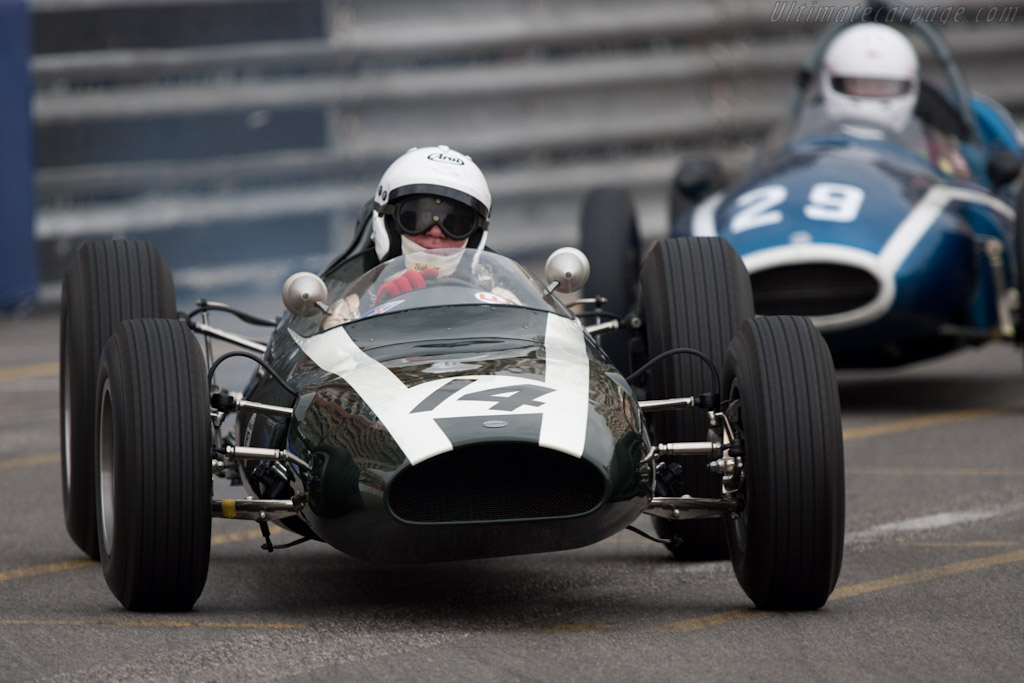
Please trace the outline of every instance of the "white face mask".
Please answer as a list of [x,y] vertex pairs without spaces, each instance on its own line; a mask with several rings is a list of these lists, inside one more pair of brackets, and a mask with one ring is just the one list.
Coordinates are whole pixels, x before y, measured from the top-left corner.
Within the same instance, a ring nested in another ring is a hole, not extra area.
[[404,256],[407,268],[415,270],[435,269],[443,277],[451,275],[461,260],[466,241],[462,241],[457,251],[445,249],[443,254],[436,251],[428,251],[405,236],[401,235],[402,252]]
[[885,140],[885,132],[881,129],[868,126],[849,123],[844,123],[840,125],[840,130],[845,134],[862,139],[869,140]]

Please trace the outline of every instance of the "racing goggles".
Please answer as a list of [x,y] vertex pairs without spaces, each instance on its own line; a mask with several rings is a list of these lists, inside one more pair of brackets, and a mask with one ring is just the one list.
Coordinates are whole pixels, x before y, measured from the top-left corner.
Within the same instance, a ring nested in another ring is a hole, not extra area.
[[435,225],[439,226],[446,237],[456,240],[465,240],[483,225],[484,218],[474,209],[464,204],[447,198],[423,195],[417,195],[397,200],[393,205],[386,206],[383,213],[392,215],[399,232],[408,235],[419,235],[427,232]]
[[875,78],[845,77],[832,77],[833,88],[837,91],[855,97],[886,98],[906,94],[911,90],[911,82],[906,80],[898,80]]

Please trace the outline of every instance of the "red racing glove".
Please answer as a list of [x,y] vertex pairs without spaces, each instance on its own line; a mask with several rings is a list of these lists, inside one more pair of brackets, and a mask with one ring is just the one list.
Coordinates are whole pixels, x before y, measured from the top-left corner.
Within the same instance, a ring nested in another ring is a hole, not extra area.
[[423,289],[426,285],[426,280],[435,279],[439,272],[434,269],[426,269],[422,271],[407,270],[397,277],[381,285],[376,296],[375,306],[400,294],[408,292],[414,289]]

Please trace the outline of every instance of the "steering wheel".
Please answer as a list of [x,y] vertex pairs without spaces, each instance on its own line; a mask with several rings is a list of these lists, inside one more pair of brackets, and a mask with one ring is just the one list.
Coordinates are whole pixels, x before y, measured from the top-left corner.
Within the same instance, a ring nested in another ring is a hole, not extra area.
[[[440,288],[448,286],[484,291],[480,285],[452,277],[445,277],[434,279],[425,279],[425,286],[394,294],[374,301],[374,305],[380,305],[397,298],[403,298],[416,295],[430,291],[435,291]],[[380,296],[380,290],[376,296]]]

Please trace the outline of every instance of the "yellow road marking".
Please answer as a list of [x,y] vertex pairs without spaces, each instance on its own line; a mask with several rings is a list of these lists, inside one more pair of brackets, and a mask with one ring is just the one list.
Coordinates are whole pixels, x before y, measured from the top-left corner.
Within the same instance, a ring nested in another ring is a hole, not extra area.
[[59,376],[59,362],[48,362],[23,366],[0,368],[0,382],[47,377],[55,377]]
[[0,582],[5,581],[36,576],[43,574],[64,571],[79,568],[84,566],[96,564],[92,559],[79,559],[75,560],[54,563],[19,569],[12,570],[4,572],[0,572]]
[[[36,576],[44,574],[70,570],[98,563],[90,559],[78,559],[67,561],[47,564],[0,572],[0,582]],[[211,537],[211,546],[262,538],[262,532],[258,529],[216,535]],[[271,534],[280,533],[284,531],[271,527]]]
[[844,440],[854,440],[941,425],[946,425],[978,417],[989,416],[1014,412],[1024,408],[1024,404],[1015,403],[1000,406],[952,411],[946,411],[924,416],[894,421],[876,425],[844,429],[843,434]]
[[[1024,548],[1011,552],[963,561],[932,568],[836,588],[830,597],[830,601],[835,601],[986,568],[1024,561]],[[255,628],[302,628],[302,625],[269,623],[173,621],[46,620],[0,619],[0,625],[103,625],[126,626]],[[653,632],[692,632],[768,614],[755,609],[738,609],[676,622],[649,629]],[[45,565],[0,573],[1,581],[72,569],[96,563],[83,559]],[[562,632],[588,632],[612,628],[602,624],[564,624],[541,629],[522,629]],[[212,543],[217,544],[261,536],[258,531],[219,535],[212,538]],[[1006,545],[999,542],[974,542],[965,544],[969,547],[981,547],[989,545]]]
[[0,471],[22,467],[28,467],[59,462],[60,458],[59,454],[46,454],[44,455],[26,456],[0,461]]
[[1012,563],[1024,561],[1024,549],[1006,553],[959,562],[938,567],[908,573],[882,579],[836,588],[829,600],[838,600],[896,587],[903,586],[976,570]]
[[1024,468],[989,468],[931,467],[862,466],[850,466],[845,469],[847,474],[864,475],[911,476],[977,477],[1024,477]]
[[748,619],[754,617],[760,616],[767,613],[752,609],[734,610],[676,622],[652,629],[650,631],[663,632],[690,632]]
[[[1011,552],[968,560],[871,581],[835,588],[828,602],[850,598],[880,591],[1001,565],[1024,561],[1024,548]],[[650,629],[653,632],[691,632],[769,614],[752,608],[743,610],[734,610],[676,622]]]
[[72,619],[0,619],[0,625],[22,625],[43,626],[52,625],[85,626],[153,627],[164,627],[181,628],[194,627],[276,629],[300,629],[306,626],[302,624],[286,623],[234,622],[176,621],[144,620],[94,620]]
[[[242,531],[216,535],[211,538],[211,544],[213,546],[262,538],[262,532],[258,528],[247,531]],[[275,527],[270,527],[271,534],[280,533],[283,531]]]

